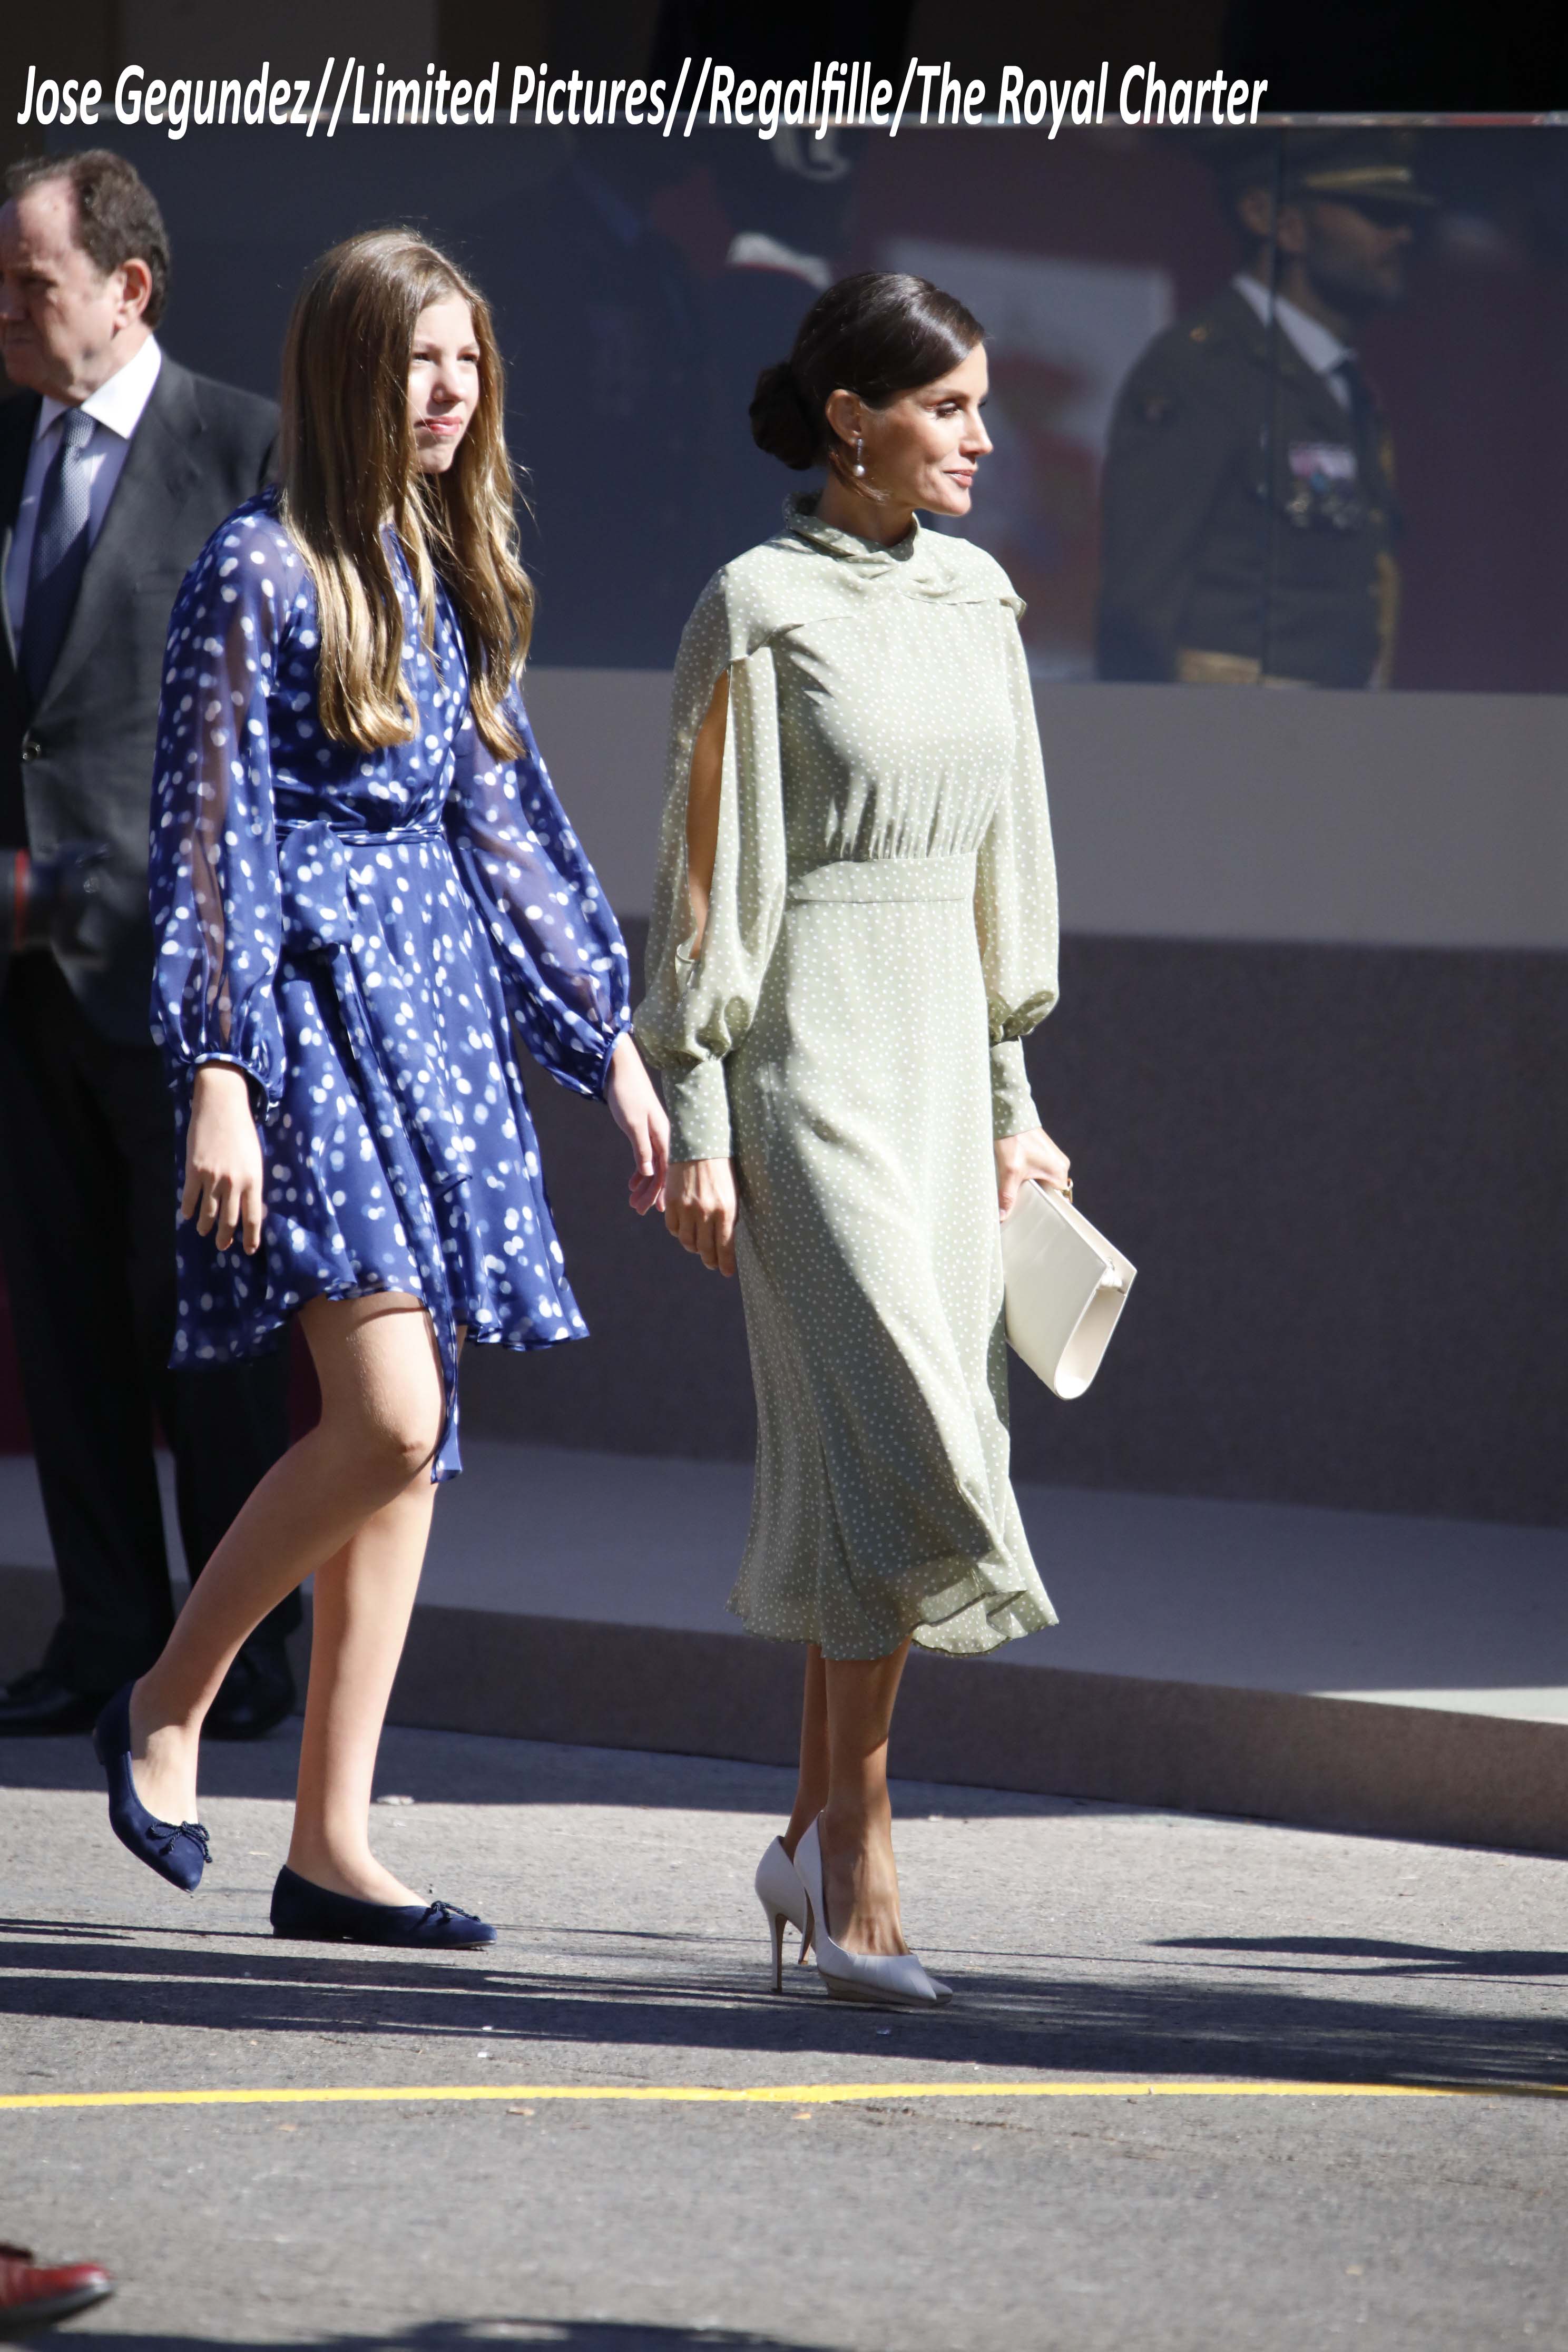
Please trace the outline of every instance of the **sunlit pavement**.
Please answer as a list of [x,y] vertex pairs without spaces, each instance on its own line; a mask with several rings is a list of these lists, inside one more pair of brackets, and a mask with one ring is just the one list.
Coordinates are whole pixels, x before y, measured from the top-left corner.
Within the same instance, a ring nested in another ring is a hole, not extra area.
[[[387,1735],[376,1813],[380,1848],[410,1882],[485,1912],[503,1931],[493,1950],[444,1958],[282,1943],[268,1933],[267,1898],[286,1843],[293,1732],[252,1749],[213,1750],[204,1801],[215,1861],[197,1899],[175,1895],[112,1843],[85,1741],[0,1743],[5,1802],[0,2235],[111,2267],[121,2291],[78,2330],[130,2346],[543,2342],[617,2352],[729,2342],[859,2352],[1214,2352],[1214,2347],[1568,2346],[1568,1864],[905,1783],[896,1793],[907,1928],[958,1996],[940,2017],[886,2016],[828,2003],[809,1969],[773,1997],[750,1874],[787,1799],[787,1776],[762,1768],[406,1731]],[[93,2105],[124,2093],[288,2093],[286,2098]]]

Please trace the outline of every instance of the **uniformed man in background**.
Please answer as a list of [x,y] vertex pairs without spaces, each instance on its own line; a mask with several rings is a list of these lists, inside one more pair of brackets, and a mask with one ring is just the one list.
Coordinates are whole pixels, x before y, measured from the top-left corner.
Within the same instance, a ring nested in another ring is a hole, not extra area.
[[1404,300],[1411,245],[1434,200],[1417,183],[1409,133],[1289,132],[1256,137],[1221,132],[1207,147],[1246,251],[1243,267],[1214,301],[1158,336],[1128,377],[1116,404],[1102,485],[1102,564],[1098,630],[1098,672],[1109,679],[1365,688],[1390,682],[1399,609],[1398,517],[1388,424],[1357,362],[1356,338],[1367,320]]

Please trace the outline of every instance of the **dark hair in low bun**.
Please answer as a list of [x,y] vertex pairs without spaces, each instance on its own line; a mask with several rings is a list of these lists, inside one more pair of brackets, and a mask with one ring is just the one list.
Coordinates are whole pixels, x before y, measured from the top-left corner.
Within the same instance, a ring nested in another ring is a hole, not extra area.
[[752,435],[758,446],[793,469],[803,470],[816,463],[819,435],[809,407],[797,384],[790,362],[780,362],[761,371],[749,411]]
[[982,339],[984,330],[963,304],[922,278],[904,273],[866,271],[841,278],[820,295],[801,322],[789,360],[763,370],[748,413],[756,445],[796,471],[821,463],[844,462],[845,453],[826,417],[826,403],[835,389],[847,390],[873,408],[934,381],[960,364]]

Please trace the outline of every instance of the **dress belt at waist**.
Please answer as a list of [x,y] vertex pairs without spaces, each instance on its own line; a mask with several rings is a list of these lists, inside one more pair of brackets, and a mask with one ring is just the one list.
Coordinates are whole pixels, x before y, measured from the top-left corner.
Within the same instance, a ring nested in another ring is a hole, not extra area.
[[890,856],[831,861],[795,876],[787,886],[785,903],[925,902],[973,902],[977,863],[973,852],[950,855]]
[[394,847],[408,844],[442,842],[447,838],[440,822],[429,824],[412,824],[390,828],[349,828],[337,826],[328,817],[279,817],[275,829],[279,836],[295,835],[318,826],[341,846],[355,849]]

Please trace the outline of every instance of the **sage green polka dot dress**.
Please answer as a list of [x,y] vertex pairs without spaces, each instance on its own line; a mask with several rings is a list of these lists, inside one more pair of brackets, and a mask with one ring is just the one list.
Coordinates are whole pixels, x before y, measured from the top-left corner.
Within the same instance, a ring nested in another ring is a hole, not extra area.
[[[687,625],[677,668],[668,794],[638,1039],[663,1078],[676,1160],[733,1157],[742,1202],[738,1262],[758,1402],[759,1446],[751,1531],[731,1607],[759,1635],[817,1643],[834,1659],[884,1656],[905,1638],[951,1655],[973,1655],[1057,1622],[1031,1557],[1009,1482],[1002,1272],[992,1139],[1037,1126],[1019,1041],[1050,1009],[1058,992],[1055,883],[1046,792],[1016,596],[1001,567],[973,544],[919,529],[888,550],[820,522],[812,499],[790,501],[788,529],[719,572]],[[730,697],[718,846],[708,921],[697,956],[687,874],[686,808],[693,740],[724,670]]]

